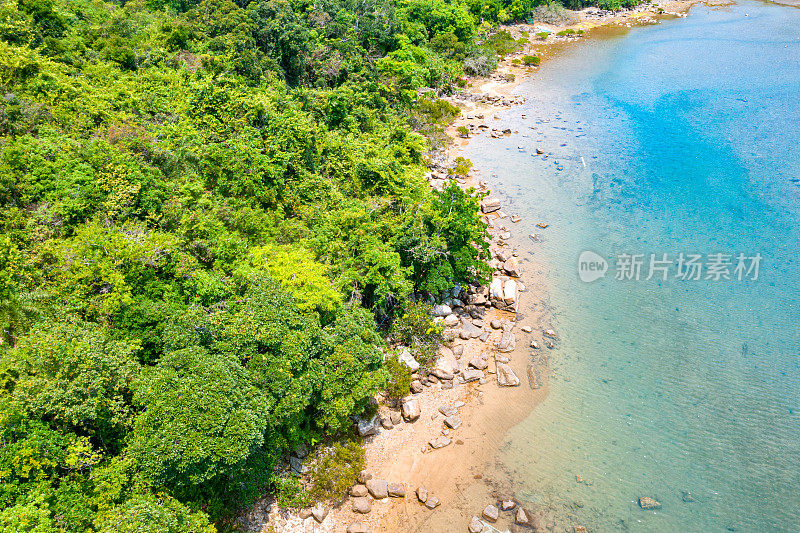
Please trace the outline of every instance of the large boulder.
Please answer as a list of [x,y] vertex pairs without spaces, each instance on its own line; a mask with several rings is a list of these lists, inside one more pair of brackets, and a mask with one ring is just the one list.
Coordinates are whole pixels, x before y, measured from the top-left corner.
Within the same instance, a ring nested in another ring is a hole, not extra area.
[[404,498],[406,493],[404,484],[400,483],[388,483],[388,496],[395,498]]
[[416,398],[409,398],[403,401],[401,410],[403,418],[408,422],[417,420],[420,416],[421,412],[419,402]]
[[469,366],[478,370],[484,370],[488,367],[488,363],[482,358],[476,356],[469,361]]
[[476,338],[480,336],[483,331],[482,328],[477,327],[472,321],[468,320],[462,320],[462,333],[466,334],[466,338]]
[[497,363],[496,367],[497,371],[497,381],[500,386],[504,386],[511,387],[520,385],[520,380],[508,364],[502,363]]
[[311,513],[314,518],[317,522],[322,523],[328,515],[329,510],[324,504],[318,503],[311,509]]
[[457,327],[460,321],[459,317],[455,314],[451,313],[444,318],[444,322],[445,326],[450,327]]
[[503,283],[501,279],[497,277],[494,277],[491,282],[489,290],[490,298],[493,299],[502,299],[504,295],[503,292]]

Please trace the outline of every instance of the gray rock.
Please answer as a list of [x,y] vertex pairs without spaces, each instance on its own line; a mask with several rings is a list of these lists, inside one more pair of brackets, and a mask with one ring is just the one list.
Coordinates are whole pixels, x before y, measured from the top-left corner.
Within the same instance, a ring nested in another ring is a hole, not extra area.
[[426,507],[432,510],[439,506],[440,503],[438,498],[436,496],[430,495],[429,495],[425,504]]
[[504,386],[511,387],[520,385],[520,380],[508,364],[503,363],[499,363],[496,365],[497,369],[497,381],[500,386]]
[[411,382],[410,387],[410,391],[413,393],[417,394],[422,392],[423,390],[423,386],[422,382],[418,380],[415,380]]
[[467,335],[467,338],[476,338],[481,335],[482,329],[476,326],[470,321],[464,320],[466,321],[462,321],[461,331]]
[[517,298],[517,283],[512,279],[508,279],[503,285],[503,298],[504,302],[508,304],[512,304],[516,302]]
[[408,349],[404,347],[398,355],[398,362],[402,363],[408,367],[412,372],[416,372],[420,368],[420,364],[416,360]]
[[349,494],[353,497],[365,497],[368,493],[367,487],[362,484],[356,484],[350,488]]
[[473,516],[471,521],[468,527],[470,533],[480,533],[483,531],[484,525],[482,521],[477,516]]
[[372,532],[371,528],[368,524],[360,522],[352,522],[348,527],[346,533],[370,533]]
[[516,513],[515,520],[518,525],[526,526],[530,524],[530,518],[522,507],[519,507]]
[[654,499],[653,498],[644,496],[639,498],[638,501],[640,507],[645,510],[655,510],[661,508],[661,503]]
[[445,317],[452,314],[452,309],[449,305],[443,304],[435,305],[433,311],[434,316]]
[[419,400],[412,398],[405,400],[402,405],[402,415],[404,419],[408,422],[410,422],[418,419],[421,413],[420,409]]
[[320,503],[319,503],[313,507],[312,506],[311,513],[312,515],[317,522],[322,523],[325,519],[328,514],[329,510],[327,507]]
[[516,345],[516,341],[514,333],[510,332],[504,332],[501,337],[500,341],[496,345],[498,352],[503,353],[511,352],[515,349]]
[[443,405],[438,408],[438,410],[442,415],[446,417],[451,416],[457,414],[457,409],[453,407],[445,405]]
[[393,429],[394,425],[391,420],[388,416],[384,416],[386,417],[381,417],[381,427],[386,430],[390,430]]
[[462,376],[465,383],[471,382],[478,381],[484,378],[484,374],[482,371],[474,369],[467,369],[463,371]]
[[490,335],[489,331],[482,333],[478,338],[480,341],[485,343],[488,339]]
[[451,444],[451,438],[441,435],[429,441],[429,445],[434,449],[438,449],[442,448]]
[[500,354],[496,354],[495,357],[495,362],[498,363],[506,363],[510,362],[510,358],[504,355]]
[[487,198],[481,203],[481,210],[484,214],[491,213],[500,209],[502,205],[502,201],[498,198],[493,197]]
[[463,354],[464,348],[463,344],[455,345],[452,349],[453,353],[456,358],[460,358]]
[[401,414],[397,411],[391,411],[390,414],[390,420],[393,425],[397,425],[401,423],[402,419]]
[[482,513],[483,517],[491,522],[496,522],[499,517],[499,509],[495,506],[490,504],[486,506]]
[[488,363],[483,359],[479,357],[475,357],[469,361],[469,366],[478,370],[484,370],[488,367]]
[[453,373],[438,367],[431,371],[432,375],[441,380],[452,380],[454,377]]
[[360,436],[364,437],[377,434],[380,421],[377,413],[372,419],[368,420],[359,419],[357,422],[357,426],[358,432]]
[[445,326],[450,327],[455,327],[459,324],[460,320],[457,315],[453,314],[449,314],[451,315],[446,316],[444,320],[444,322]]
[[367,481],[366,486],[368,491],[373,498],[378,499],[383,499],[388,497],[388,485],[385,480],[377,479],[372,479]]
[[368,480],[372,479],[372,474],[369,473],[365,470],[361,470],[357,478],[358,483],[362,484],[366,484]]
[[428,497],[428,493],[427,489],[423,486],[419,486],[416,491],[417,496],[419,501],[423,503],[427,501]]
[[518,259],[515,257],[511,257],[505,261],[503,265],[505,272],[512,276],[517,277],[521,276],[521,271]]
[[371,504],[370,500],[366,497],[357,497],[352,499],[352,510],[357,513],[364,514],[368,514],[371,510]]
[[395,498],[404,498],[406,493],[405,486],[401,483],[388,483],[388,496]]
[[445,425],[454,430],[458,429],[462,425],[462,421],[458,415],[452,415],[445,418],[444,421]]
[[502,327],[502,323],[500,320],[496,319],[495,319],[490,322],[490,326],[494,329],[499,329]]
[[307,473],[309,469],[308,467],[303,465],[302,460],[299,458],[294,456],[290,456],[289,460],[290,468],[295,474],[300,475]]

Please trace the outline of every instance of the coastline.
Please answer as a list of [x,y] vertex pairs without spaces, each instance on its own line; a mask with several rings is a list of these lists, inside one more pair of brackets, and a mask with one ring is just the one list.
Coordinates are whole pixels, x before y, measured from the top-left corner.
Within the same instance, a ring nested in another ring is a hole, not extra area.
[[[456,340],[440,352],[440,366],[465,367],[471,359],[482,356],[489,362],[485,383],[462,383],[447,389],[436,382],[415,397],[419,401],[420,417],[411,423],[400,423],[365,438],[365,472],[372,478],[405,485],[405,498],[374,498],[368,515],[354,512],[349,496],[336,503],[319,522],[307,512],[282,512],[266,501],[253,508],[245,520],[253,531],[361,533],[365,532],[466,531],[472,517],[480,517],[485,507],[503,501],[516,502],[511,477],[495,458],[507,441],[508,432],[527,417],[545,399],[548,390],[547,337],[544,332],[552,329],[549,307],[546,265],[522,257],[511,243],[522,242],[519,235],[512,237],[515,214],[501,210],[483,215],[490,227],[492,262],[497,269],[495,276],[505,276],[498,252],[509,257],[519,255],[524,268],[516,281],[521,285],[514,313],[490,307],[482,319],[490,335],[483,339]],[[579,22],[563,26],[540,24],[516,24],[503,27],[516,38],[544,25],[552,34],[546,41],[533,41],[517,52],[507,55],[489,78],[468,78],[466,89],[446,99],[463,110],[445,132],[454,141],[439,154],[428,178],[432,187],[439,188],[452,177],[441,171],[450,167],[475,135],[505,136],[496,114],[523,102],[512,94],[514,89],[532,77],[566,46],[596,36],[595,31],[624,31],[632,26],[653,24],[662,18],[683,17],[696,0],[671,0],[652,3],[612,14],[589,8],[582,11]],[[503,355],[522,384],[514,387],[497,386],[494,346],[500,341],[504,329],[487,328],[490,321],[502,320],[516,336],[516,349]],[[475,168],[463,179],[456,179],[460,187],[489,193],[490,185]],[[446,429],[439,407],[456,406],[462,425],[456,429]],[[540,509],[537,514],[525,508],[529,521],[524,530],[542,530],[549,517]],[[516,509],[501,512],[494,528],[515,530]],[[422,486],[440,502],[433,511],[420,503],[415,491]],[[535,68],[512,64],[527,53],[541,56],[543,65]],[[439,449],[432,449],[429,442],[444,434],[453,442]],[[569,28],[586,32],[582,37],[554,37],[555,33]],[[535,368],[536,387],[529,385],[529,368]],[[458,127],[468,127],[471,133],[466,139],[458,134]],[[389,419],[391,411],[384,404],[380,408],[381,417]],[[570,530],[585,531],[580,524],[569,524]],[[453,355],[456,345],[464,352],[459,356]],[[541,346],[537,350],[531,347],[532,340]]]

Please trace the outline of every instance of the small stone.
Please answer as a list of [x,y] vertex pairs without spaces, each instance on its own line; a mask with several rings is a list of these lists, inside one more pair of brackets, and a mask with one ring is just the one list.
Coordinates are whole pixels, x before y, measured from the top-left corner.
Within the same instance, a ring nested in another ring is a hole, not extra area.
[[585,526],[575,525],[574,528],[574,533],[587,533],[587,529]]
[[357,478],[358,483],[362,484],[366,484],[368,480],[372,479],[372,474],[369,473],[365,470],[361,470]]
[[491,320],[490,324],[491,328],[496,329],[500,329],[502,326],[502,324],[500,320],[496,319],[492,320]]
[[540,349],[540,345],[538,341],[534,340],[532,340],[530,344],[530,347],[534,349]]
[[482,371],[475,369],[467,369],[463,371],[462,376],[465,383],[471,382],[478,381],[484,378],[484,374]]
[[481,211],[485,214],[491,213],[500,209],[502,204],[501,200],[497,198],[488,198],[481,203]]
[[356,484],[350,488],[349,492],[351,496],[358,498],[359,497],[365,497],[368,493],[367,487],[362,484]]
[[432,375],[441,380],[452,380],[454,377],[453,373],[438,367],[431,372]]
[[410,391],[415,394],[419,394],[420,393],[424,390],[422,382],[419,380],[415,380],[411,382],[410,387]]
[[307,509],[301,509],[298,514],[299,517],[304,520],[308,518],[312,515],[311,509],[305,508]]
[[421,413],[420,408],[419,401],[413,398],[405,400],[402,405],[402,415],[405,420],[409,422],[419,419]]
[[371,529],[369,525],[365,523],[359,522],[354,522],[349,525],[347,529],[347,533],[371,533]]
[[373,498],[378,499],[383,499],[388,497],[388,485],[386,481],[377,479],[367,480],[366,486],[370,494]]
[[438,449],[442,448],[451,444],[452,440],[448,437],[442,435],[430,440],[429,445],[434,449]]
[[517,503],[512,500],[502,500],[501,503],[501,508],[504,512],[505,511],[511,510],[515,508]]
[[393,429],[394,426],[389,417],[381,417],[381,425],[384,429],[389,430]]
[[404,498],[406,493],[405,486],[401,483],[388,483],[388,496],[395,498]]
[[419,501],[423,503],[425,503],[426,502],[428,497],[428,493],[427,489],[423,486],[419,486],[416,491],[417,496]]
[[484,527],[483,523],[477,516],[473,516],[471,521],[468,527],[470,533],[481,533]]
[[488,363],[483,359],[479,357],[475,357],[469,361],[469,366],[478,370],[484,370],[488,367]]
[[445,316],[444,322],[445,326],[450,327],[454,327],[458,325],[460,321],[457,315],[455,314],[451,314],[446,317]]
[[456,358],[460,358],[463,354],[464,348],[464,346],[460,344],[461,345],[457,345],[452,348],[453,353]]
[[357,497],[352,499],[352,510],[357,513],[364,514],[368,514],[371,510],[371,504],[370,500],[366,497]]
[[430,509],[434,509],[440,504],[439,500],[436,496],[430,495],[429,495],[426,502],[425,501],[425,506]]
[[522,507],[519,507],[516,513],[515,520],[517,524],[525,526],[530,524],[530,519],[527,514]]
[[499,509],[495,506],[490,504],[486,506],[482,513],[483,517],[491,522],[496,522],[499,517]]
[[448,417],[456,414],[457,412],[456,408],[454,407],[449,406],[445,405],[443,405],[438,408],[438,410],[443,416]]
[[454,430],[458,429],[462,425],[462,421],[458,415],[451,415],[444,419],[444,423],[450,428]]
[[400,424],[402,420],[401,414],[397,411],[391,411],[389,416],[390,418],[391,423],[395,426]]
[[532,332],[532,328],[531,327],[526,325],[527,326],[523,326],[519,329],[522,329],[520,330],[526,333],[530,333]]
[[552,329],[548,329],[543,332],[545,336],[555,339],[559,338],[558,337],[557,333],[553,330]]
[[327,507],[320,503],[311,508],[311,514],[317,522],[322,523],[328,514],[329,510]]
[[448,305],[441,304],[434,306],[433,312],[434,316],[441,317],[445,317],[452,314],[452,308]]
[[640,507],[645,510],[653,510],[661,508],[661,503],[650,497],[643,496],[645,497],[639,497],[638,502]]
[[510,352],[514,350],[516,346],[516,341],[514,333],[510,332],[504,332],[500,340],[496,345],[497,349],[500,353],[506,353]]
[[521,274],[521,270],[518,259],[515,257],[511,257],[503,263],[503,268],[508,275],[515,277],[519,277]]
[[520,380],[508,364],[504,363],[499,363],[496,365],[497,371],[497,381],[500,386],[512,387],[520,385]]

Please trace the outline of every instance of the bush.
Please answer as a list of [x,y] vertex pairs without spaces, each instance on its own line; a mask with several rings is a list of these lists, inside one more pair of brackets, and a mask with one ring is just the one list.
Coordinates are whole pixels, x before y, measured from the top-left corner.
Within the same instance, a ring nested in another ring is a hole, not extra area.
[[486,40],[485,45],[488,48],[494,51],[498,56],[503,57],[508,54],[517,51],[527,40],[523,38],[519,39],[514,39],[510,32],[502,30],[493,34]]
[[441,334],[442,329],[433,322],[432,318],[433,306],[425,302],[415,302],[409,301],[395,319],[390,332],[391,338],[410,347],[412,352],[423,369],[431,368],[435,362],[439,347],[443,341]]
[[538,39],[541,40],[546,40],[550,34],[551,33],[547,31],[543,31],[535,34]]
[[312,498],[316,501],[343,497],[356,480],[359,473],[365,467],[365,451],[356,440],[348,440],[344,442],[334,442],[331,446],[320,447],[306,460],[310,468],[311,486],[309,492]]
[[539,66],[541,62],[541,58],[538,56],[526,55],[522,58],[522,62],[527,66]]
[[463,64],[463,68],[466,73],[470,75],[482,77],[488,76],[496,67],[496,61],[493,56],[491,57],[487,55],[479,55],[481,56],[471,57],[466,59]]
[[575,14],[565,9],[561,4],[555,2],[548,5],[541,5],[536,7],[531,14],[531,18],[536,21],[548,24],[562,26],[576,23],[579,19]]
[[462,125],[457,128],[457,131],[460,136],[465,138],[469,136],[469,129],[465,126]]
[[389,374],[389,378],[386,391],[389,396],[395,398],[401,398],[405,396],[409,393],[409,388],[412,380],[411,375],[412,373],[409,367],[399,361],[397,355],[393,355],[386,358],[384,363],[384,367]]
[[310,495],[301,485],[298,477],[288,472],[286,472],[280,475],[274,476],[271,482],[273,493],[275,494],[279,507],[286,509],[294,509],[308,506],[312,504],[312,499]]
[[454,173],[458,176],[466,176],[469,172],[473,165],[472,161],[460,156],[455,159],[454,163],[455,163],[452,169]]

